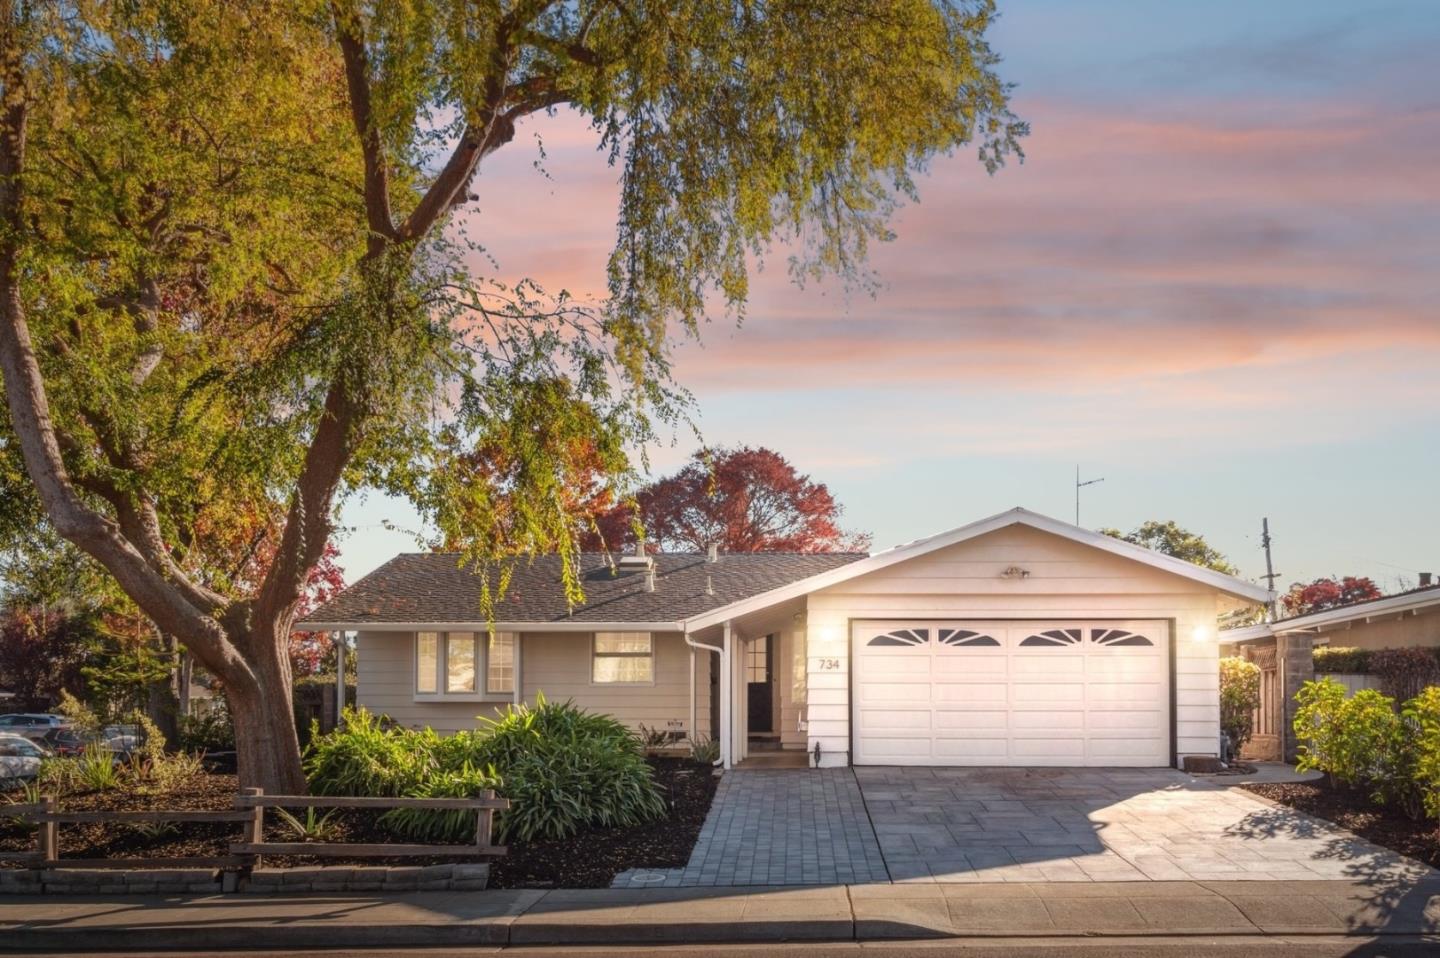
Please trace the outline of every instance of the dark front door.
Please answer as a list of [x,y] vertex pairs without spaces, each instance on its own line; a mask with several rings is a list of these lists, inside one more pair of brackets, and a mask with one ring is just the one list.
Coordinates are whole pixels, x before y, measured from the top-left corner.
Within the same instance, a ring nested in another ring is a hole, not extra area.
[[774,681],[772,636],[766,636],[749,643],[746,652],[746,675],[748,699],[748,731],[752,734],[774,732],[773,699]]

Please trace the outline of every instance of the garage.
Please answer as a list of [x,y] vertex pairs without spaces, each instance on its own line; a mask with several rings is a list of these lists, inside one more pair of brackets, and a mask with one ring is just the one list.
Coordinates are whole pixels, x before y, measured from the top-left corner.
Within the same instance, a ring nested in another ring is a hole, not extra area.
[[1170,623],[1164,620],[936,620],[863,621],[852,625],[853,762],[866,765],[1037,766],[1166,766],[1172,762],[1170,718]]

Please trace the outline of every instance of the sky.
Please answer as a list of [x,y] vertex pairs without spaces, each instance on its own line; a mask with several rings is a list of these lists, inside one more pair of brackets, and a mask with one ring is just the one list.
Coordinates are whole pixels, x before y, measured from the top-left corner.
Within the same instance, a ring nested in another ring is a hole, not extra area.
[[[782,266],[758,274],[743,326],[718,319],[677,349],[676,378],[695,393],[705,443],[769,445],[833,491],[849,528],[872,533],[880,549],[1019,506],[1073,521],[1076,473],[1105,480],[1083,490],[1081,525],[1132,528],[1148,518],[1173,519],[1208,538],[1251,579],[1264,572],[1260,520],[1269,517],[1280,584],[1331,574],[1369,574],[1388,590],[1414,585],[1419,571],[1440,571],[1440,133],[1440,1],[1218,0],[1004,0],[992,38],[1018,114],[1032,124],[1025,160],[989,177],[968,151],[935,160],[920,181],[920,200],[894,218],[895,240],[871,254],[881,284],[872,295],[831,284],[791,286]],[[465,228],[485,243],[495,276],[599,298],[614,230],[618,180],[583,119],[565,113],[532,119],[482,170]],[[352,580],[400,551],[414,551],[418,520],[405,503],[372,496],[345,506],[342,563]],[[686,434],[651,452],[656,475],[673,469],[697,444]]]

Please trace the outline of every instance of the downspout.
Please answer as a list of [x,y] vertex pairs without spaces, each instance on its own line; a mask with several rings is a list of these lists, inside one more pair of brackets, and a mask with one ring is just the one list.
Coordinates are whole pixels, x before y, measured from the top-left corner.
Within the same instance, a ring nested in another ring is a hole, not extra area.
[[[699,649],[715,653],[723,660],[724,650],[720,647],[703,644],[693,640],[690,631],[684,631],[683,637],[686,644],[691,647],[690,692],[690,728],[692,740],[697,733],[698,729],[698,710],[696,690],[695,667],[695,650]],[[723,763],[723,755],[713,763],[719,765]],[[720,742],[720,736],[712,734],[712,738]]]

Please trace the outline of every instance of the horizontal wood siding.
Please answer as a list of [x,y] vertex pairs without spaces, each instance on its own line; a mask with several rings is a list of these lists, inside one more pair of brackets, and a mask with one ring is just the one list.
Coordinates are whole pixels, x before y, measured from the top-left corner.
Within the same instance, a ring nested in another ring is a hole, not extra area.
[[[611,714],[634,729],[641,724],[662,729],[672,720],[681,722],[688,735],[690,650],[679,633],[655,633],[655,685],[591,685],[591,633],[522,633],[519,644],[521,682],[524,699],[533,705],[537,692],[554,701],[572,700],[587,710]],[[428,726],[444,733],[477,727],[477,715],[493,716],[508,703],[415,701],[413,687],[413,633],[361,632],[357,638],[357,702],[373,712],[386,714],[402,725],[418,728]],[[698,719],[701,735],[710,735],[709,708],[709,671],[713,654],[696,652]]]
[[[1176,735],[1178,755],[1217,755],[1219,733],[1217,611],[1236,602],[1192,581],[1028,527],[1013,526],[814,593],[808,597],[808,748],[821,747],[823,765],[844,765],[850,760],[850,620],[873,618],[1175,619]],[[1013,565],[1029,572],[1026,578],[1004,578],[1002,572]]]

